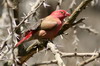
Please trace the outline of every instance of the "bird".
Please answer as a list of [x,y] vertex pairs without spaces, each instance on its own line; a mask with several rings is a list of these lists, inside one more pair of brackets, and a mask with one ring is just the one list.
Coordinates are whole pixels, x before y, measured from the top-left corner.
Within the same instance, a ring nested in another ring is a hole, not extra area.
[[38,38],[36,39],[40,38],[45,39],[50,39],[50,40],[56,37],[56,36],[62,27],[62,26],[64,22],[64,18],[71,15],[69,14],[71,13],[66,12],[68,11],[62,10],[55,10],[57,11],[53,11],[50,15],[46,17],[42,20],[41,21],[37,27],[35,28],[37,29],[31,29],[25,33],[25,36],[14,46],[17,47],[23,43],[24,41],[29,40],[31,39],[29,38]]

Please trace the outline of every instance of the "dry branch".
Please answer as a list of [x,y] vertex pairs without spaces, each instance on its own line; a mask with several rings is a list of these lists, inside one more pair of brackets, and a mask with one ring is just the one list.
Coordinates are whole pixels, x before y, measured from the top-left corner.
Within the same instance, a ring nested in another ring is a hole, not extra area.
[[[11,50],[11,57],[10,55],[11,63],[12,64],[16,65],[15,64],[15,60],[14,47],[14,33],[13,29],[14,30],[13,25],[14,19],[13,21],[14,17],[11,15],[14,14],[10,11],[13,10],[9,8],[9,1],[11,0],[5,0],[4,5],[8,13],[8,16],[10,24],[11,36],[10,34],[11,38],[11,43],[10,41],[11,46],[9,50],[7,51],[10,52]],[[5,54],[7,54],[6,52]],[[9,62],[9,61],[8,60],[8,62]]]
[[[91,62],[97,58],[100,57],[100,53],[99,52],[95,53],[66,53],[60,52],[61,56],[61,58],[69,57],[67,58],[72,57],[92,57],[84,61],[77,65],[80,66],[85,65],[89,63],[90,62]],[[40,63],[37,63],[33,64],[33,66],[38,65],[44,65],[53,64],[57,64],[57,60],[52,60],[50,61],[44,61]]]
[[95,60],[95,59],[100,57],[100,53],[97,54],[99,55],[93,56],[90,58],[84,61],[79,63],[78,66],[83,66]]
[[53,64],[57,64],[57,60],[53,60],[49,61],[44,61],[40,63],[36,63],[31,66],[33,66],[44,65]]
[[81,26],[77,26],[81,29],[87,30],[87,31],[92,33],[96,35],[99,33],[99,32],[94,29],[90,26],[87,26],[85,23]]
[[79,57],[89,57],[94,56],[98,56],[100,53],[61,53],[62,55],[62,57],[76,57],[74,56]]
[[[41,50],[46,46],[47,42],[48,41],[42,40],[38,40],[38,43],[37,44],[33,44],[33,46],[32,47],[34,48],[32,48],[28,51],[26,51],[28,49],[23,49],[19,51],[24,51],[26,52],[20,52],[22,53],[18,55],[20,56],[18,64],[21,65],[25,62],[31,57],[32,57],[33,54],[37,53],[37,48],[39,52]],[[24,46],[20,47],[23,48],[23,47]],[[33,41],[33,43],[34,43],[34,42]],[[41,44],[38,44],[39,43]],[[22,54],[22,55],[21,56],[21,54]],[[24,55],[23,56],[23,54],[24,54]]]
[[[34,15],[41,5],[43,5],[43,4],[46,0],[38,1],[35,6],[32,8],[32,11],[31,11],[23,18],[22,21],[17,25],[16,30],[25,22],[25,20],[27,20],[31,15]],[[34,9],[33,9],[34,8]]]
[[[85,9],[89,2],[90,3],[92,0],[84,0],[79,4],[79,6],[74,10],[73,13],[71,14],[71,16],[69,16],[68,20],[67,19],[60,32],[59,32],[59,34],[62,34],[63,32],[66,31],[73,23],[77,17],[85,7]],[[68,27],[68,23],[70,24]],[[67,22],[69,22],[67,23]]]
[[66,66],[61,58],[59,51],[55,46],[53,43],[49,42],[47,45],[49,49],[50,47],[50,49],[54,55],[57,62],[58,66]]

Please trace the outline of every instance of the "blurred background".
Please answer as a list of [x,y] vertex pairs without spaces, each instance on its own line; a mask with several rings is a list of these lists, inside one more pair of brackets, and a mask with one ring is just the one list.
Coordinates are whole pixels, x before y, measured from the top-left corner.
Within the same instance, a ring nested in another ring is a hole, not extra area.
[[[93,2],[92,2],[88,5],[86,9],[83,10],[76,20],[78,20],[83,17],[86,17],[86,21],[85,19],[84,22],[86,25],[87,26],[91,26],[91,28],[92,28],[99,32],[97,35],[94,34],[85,30],[78,28],[76,28],[76,34],[79,40],[77,45],[73,44],[74,38],[75,40],[74,35],[75,37],[74,32],[74,28],[71,28],[66,31],[68,34],[69,35],[64,35],[64,39],[60,39],[62,38],[59,36],[57,36],[54,40],[54,42],[59,50],[63,52],[75,52],[75,48],[77,47],[77,52],[84,52],[82,53],[91,52],[89,53],[96,51],[100,51],[100,25],[99,27],[100,23],[99,24],[100,20],[100,0],[93,0]],[[51,60],[55,59],[54,58],[53,54],[49,51],[48,51],[43,50],[39,52],[32,56],[26,63],[30,66],[35,63]],[[51,6],[44,8],[46,7],[41,6],[41,7],[36,13],[36,20],[34,17],[32,21],[36,21],[40,19],[41,18],[43,18],[50,14],[50,13],[56,9],[57,3],[58,0],[47,0],[46,3],[47,4]],[[30,11],[31,7],[31,6],[35,4],[37,0],[19,0],[18,8],[19,12],[18,11],[19,20],[21,20],[24,15],[22,14],[24,13],[28,13]],[[76,64],[84,60],[82,58],[74,57],[70,57],[72,58],[65,57],[67,58],[63,58],[64,62],[65,62],[66,66],[76,66]],[[73,0],[62,0],[61,9],[68,10]],[[98,61],[99,59],[96,60],[86,65],[87,66],[100,66],[100,62]],[[79,5],[81,1],[84,1],[82,0],[76,0],[76,3],[74,7],[73,6],[73,10]],[[0,0],[0,15],[1,17],[3,7],[2,2],[2,0]],[[3,36],[1,37],[0,38],[5,37],[7,36],[3,34],[4,32],[3,30],[1,34],[0,32],[0,36]],[[55,64],[51,64],[49,65],[42,65],[45,66],[58,66]],[[85,59],[87,59],[86,57]]]

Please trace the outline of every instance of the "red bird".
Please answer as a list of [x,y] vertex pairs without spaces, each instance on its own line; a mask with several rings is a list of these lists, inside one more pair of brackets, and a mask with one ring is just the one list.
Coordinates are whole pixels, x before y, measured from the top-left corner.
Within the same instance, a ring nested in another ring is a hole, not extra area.
[[49,39],[53,39],[57,34],[60,30],[63,24],[63,19],[68,16],[70,16],[70,14],[64,10],[59,10],[52,12],[50,15],[45,18],[44,17],[44,21],[43,19],[40,24],[35,30],[31,30],[27,32],[26,31],[26,36],[21,40],[17,43],[15,47],[19,46],[21,44],[25,41],[28,40],[28,39],[33,37],[34,38],[40,38]]

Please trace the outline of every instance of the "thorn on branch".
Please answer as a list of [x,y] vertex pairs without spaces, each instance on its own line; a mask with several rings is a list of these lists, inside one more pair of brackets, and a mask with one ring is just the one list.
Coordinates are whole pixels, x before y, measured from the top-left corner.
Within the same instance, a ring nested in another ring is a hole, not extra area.
[[51,6],[49,5],[48,4],[44,2],[43,5],[45,8],[46,8]]

